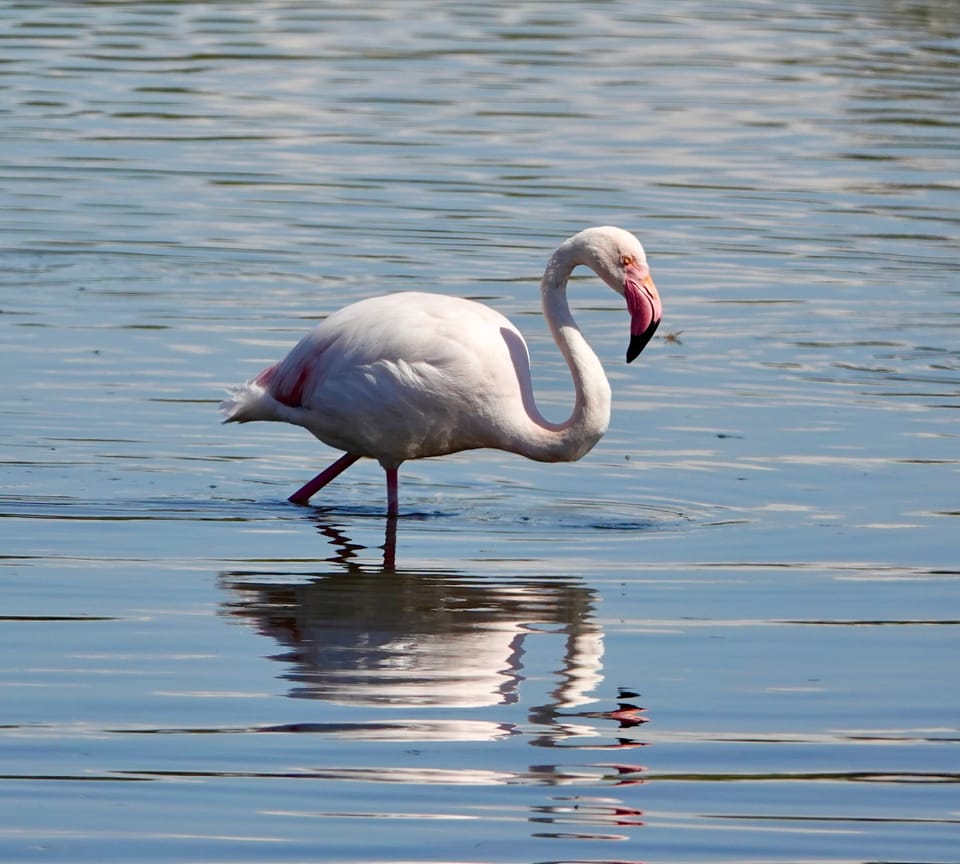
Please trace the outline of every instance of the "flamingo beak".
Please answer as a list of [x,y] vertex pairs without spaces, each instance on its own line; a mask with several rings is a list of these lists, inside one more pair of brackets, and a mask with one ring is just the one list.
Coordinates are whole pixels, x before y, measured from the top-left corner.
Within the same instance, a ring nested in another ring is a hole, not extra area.
[[631,320],[631,335],[626,354],[626,363],[631,363],[643,350],[656,332],[662,317],[662,306],[658,292],[648,270],[631,264],[627,269],[624,291]]

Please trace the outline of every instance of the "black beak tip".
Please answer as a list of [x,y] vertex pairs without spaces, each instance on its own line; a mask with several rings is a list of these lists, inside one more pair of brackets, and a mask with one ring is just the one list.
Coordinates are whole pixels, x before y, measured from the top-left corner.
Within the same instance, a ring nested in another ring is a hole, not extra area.
[[626,353],[626,361],[628,364],[633,362],[645,348],[655,333],[659,325],[660,321],[655,321],[644,333],[632,334]]

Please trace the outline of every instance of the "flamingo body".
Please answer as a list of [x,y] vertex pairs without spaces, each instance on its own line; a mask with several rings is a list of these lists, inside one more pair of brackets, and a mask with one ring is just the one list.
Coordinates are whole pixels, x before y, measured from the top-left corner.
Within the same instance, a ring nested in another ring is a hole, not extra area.
[[508,319],[489,307],[458,297],[416,292],[403,292],[359,301],[332,314],[303,338],[284,359],[260,373],[253,381],[234,391],[230,420],[280,420],[303,426],[329,446],[363,457],[377,458],[385,467],[396,467],[403,461],[482,447],[510,448],[512,428],[508,420],[522,410],[521,383],[529,378],[529,361],[521,335]]
[[362,300],[340,309],[315,326],[285,357],[233,391],[220,406],[226,421],[272,420],[301,425],[329,446],[345,451],[344,456],[290,498],[300,504],[362,456],[377,459],[387,472],[389,513],[397,514],[397,469],[403,461],[480,448],[497,448],[541,461],[575,461],[589,451],[606,431],[610,414],[610,388],[598,359],[584,340],[568,309],[565,293],[567,278],[577,264],[590,265],[612,288],[625,296],[631,316],[630,360],[644,347],[661,319],[660,301],[648,271],[642,247],[633,235],[616,228],[594,228],[581,232],[561,245],[549,261],[541,286],[545,317],[573,375],[577,399],[572,417],[564,423],[550,423],[539,412],[534,401],[528,350],[519,330],[496,310],[468,299],[431,293],[403,292]]

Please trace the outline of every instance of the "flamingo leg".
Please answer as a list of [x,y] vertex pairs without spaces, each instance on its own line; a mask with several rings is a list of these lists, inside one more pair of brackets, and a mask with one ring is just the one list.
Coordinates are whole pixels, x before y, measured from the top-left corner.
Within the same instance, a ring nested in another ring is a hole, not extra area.
[[387,493],[388,508],[387,513],[388,517],[396,517],[398,514],[398,468],[386,469]]
[[291,495],[288,500],[294,504],[306,505],[314,494],[357,461],[361,457],[350,453],[346,453]]

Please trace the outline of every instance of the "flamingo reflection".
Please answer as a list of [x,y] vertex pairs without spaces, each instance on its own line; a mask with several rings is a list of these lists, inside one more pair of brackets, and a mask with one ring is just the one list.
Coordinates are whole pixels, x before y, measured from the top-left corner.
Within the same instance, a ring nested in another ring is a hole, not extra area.
[[[327,722],[261,727],[262,732],[320,732],[356,740],[401,741],[481,741],[526,734],[531,745],[561,753],[601,751],[603,761],[576,758],[520,767],[420,765],[324,767],[312,775],[340,779],[374,779],[399,783],[494,784],[525,783],[555,787],[585,786],[623,788],[645,783],[646,769],[628,754],[643,745],[632,733],[647,720],[636,693],[620,687],[609,705],[599,707],[594,694],[602,683],[603,632],[596,620],[597,593],[579,579],[465,574],[461,572],[397,568],[395,558],[396,542],[389,519],[382,564],[370,565],[369,552],[338,525],[321,518],[316,528],[327,539],[332,555],[308,573],[261,569],[222,573],[223,613],[250,624],[284,649],[272,657],[283,664],[291,698],[322,700],[351,708],[450,708],[454,711],[396,715],[394,711],[331,713]],[[575,814],[557,798],[531,809],[531,823],[624,828],[642,826],[641,812],[616,798],[580,799]],[[507,722],[464,709],[521,704],[523,686],[543,687],[544,678],[552,682],[532,700],[524,721]]]
[[289,695],[357,706],[472,707],[512,704],[518,702],[527,644],[549,633],[560,638],[562,648],[553,673],[556,683],[551,693],[551,710],[566,710],[593,700],[588,695],[601,680],[602,632],[594,620],[595,593],[577,580],[472,578],[458,573],[397,570],[393,561],[395,540],[388,534],[384,547],[384,566],[371,568],[358,564],[360,549],[338,526],[321,521],[317,527],[335,549],[331,568],[298,574],[259,570],[226,572],[220,579],[231,596],[223,608],[229,615],[247,620],[286,649],[275,658],[289,665],[284,677],[293,683]]

